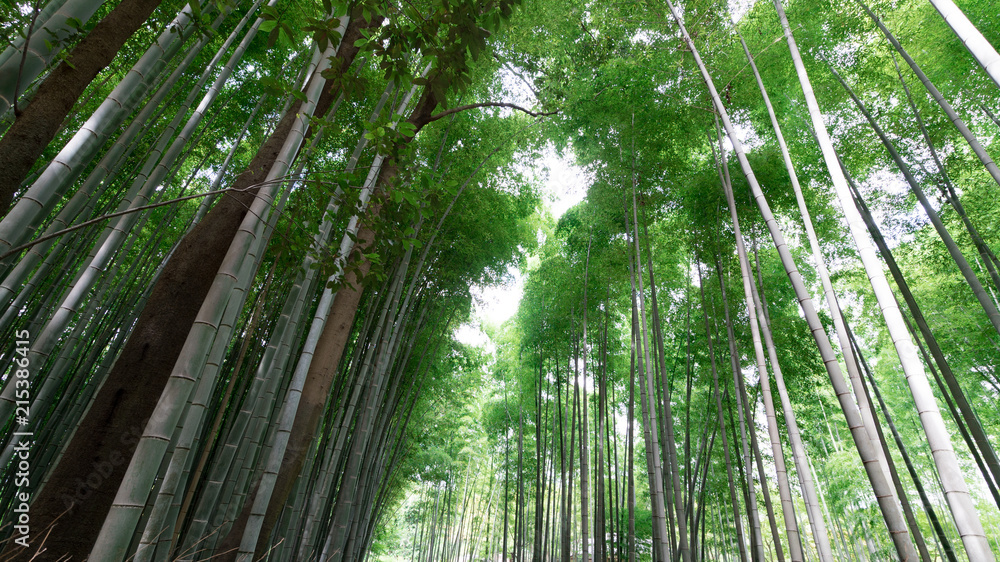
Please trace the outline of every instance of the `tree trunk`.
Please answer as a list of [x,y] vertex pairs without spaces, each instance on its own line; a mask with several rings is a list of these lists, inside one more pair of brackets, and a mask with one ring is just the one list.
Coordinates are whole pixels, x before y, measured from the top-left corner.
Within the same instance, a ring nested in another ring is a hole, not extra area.
[[25,90],[46,68],[61,49],[61,43],[71,38],[77,31],[66,23],[71,17],[83,24],[89,20],[101,4],[85,0],[60,0],[46,3],[45,7],[41,9],[30,28],[0,55],[0,117],[13,108],[17,100]]
[[579,432],[580,438],[581,524],[582,549],[581,556],[583,562],[590,562],[589,519],[589,455],[588,442],[590,434],[588,424],[588,408],[586,388],[587,372],[587,296],[590,250],[591,240],[588,240],[588,250],[584,270],[584,281],[582,323],[582,363],[581,367],[582,373],[581,424]]
[[[643,402],[646,440],[647,465],[651,474],[649,491],[652,502],[652,513],[654,561],[663,562],[668,561],[666,523],[662,465],[660,457],[659,435],[656,420],[655,393],[652,388],[654,380],[651,348],[649,340],[641,263],[637,210],[636,185],[638,180],[635,172],[633,151],[633,164],[631,184],[632,210],[632,228],[634,252],[634,271],[630,272],[632,277],[633,321],[639,320],[635,329],[641,330],[637,343],[643,378],[640,389]],[[638,312],[635,308],[638,300]]]
[[[778,435],[776,418],[768,380],[758,324],[755,320],[749,284],[750,270],[735,205],[721,134],[716,125],[722,163],[717,162],[722,186],[727,200],[734,229],[745,299],[761,389],[764,396],[765,413],[775,461],[775,472],[783,509],[787,518],[790,514],[794,516],[783,453]],[[750,431],[752,453],[757,465],[777,559],[783,561],[784,555],[774,514],[755,430]],[[734,362],[734,382],[737,386],[743,412],[752,419],[751,409],[742,374],[736,363],[734,337],[728,309],[728,301],[724,299],[726,314],[727,330]],[[798,529],[793,516],[788,526],[791,553],[801,559],[801,551],[792,545],[792,537],[797,539]],[[720,289],[723,285],[720,262],[717,255],[716,262],[720,277]]]
[[[171,137],[211,74],[222,55],[247,22],[249,16],[242,20],[220,51],[204,71],[173,119],[162,133],[124,199],[119,205],[119,210],[138,207],[147,203],[157,187],[161,184],[180,156],[181,150],[193,135],[206,110],[213,101],[255,32],[256,26],[248,33],[248,37],[234,55],[197,108],[175,139],[170,143]],[[83,271],[74,282],[72,289],[32,344],[31,356],[33,364],[42,365],[56,345],[59,336],[73,319],[93,287],[101,278],[128,235],[141,217],[140,212],[119,217],[115,223],[106,227],[104,240],[99,247],[93,248]],[[58,379],[48,376],[42,386],[35,394],[32,406],[44,412],[55,397]],[[6,403],[0,402],[0,419],[6,418]],[[0,392],[0,401],[7,401],[7,396]],[[13,392],[13,385],[7,387]]]
[[[194,32],[195,26],[191,24],[191,13],[186,8],[178,14],[77,132],[48,164],[42,169],[23,194],[10,209],[0,222],[0,251],[5,251],[27,240],[35,231],[39,223],[56,205],[75,179],[83,172],[85,165],[94,157],[112,133],[131,113],[148,91],[168,62],[180,49],[185,40]],[[224,18],[225,14],[218,16],[211,27],[216,28]],[[11,189],[11,195],[20,187],[15,184]],[[199,41],[196,45],[203,45],[206,41]],[[22,182],[23,177],[12,181]],[[35,107],[44,104],[31,104]],[[17,144],[12,149],[19,149]]]
[[[366,223],[356,235],[358,241],[355,245],[358,257],[353,262],[361,274],[356,276],[335,297],[327,322],[317,343],[315,356],[311,362],[303,390],[301,402],[297,411],[280,471],[275,482],[260,540],[266,541],[265,534],[269,535],[301,470],[328,397],[330,389],[354,322],[363,289],[357,282],[367,274],[371,264],[363,255],[374,241],[374,233]],[[435,96],[427,90],[408,120],[418,129],[429,122],[432,111],[437,104]],[[394,180],[398,172],[395,164],[383,164],[376,190],[384,190]],[[378,216],[378,205],[371,210],[371,216]],[[344,45],[352,45],[345,34]],[[338,259],[350,261],[346,255]]]
[[47,77],[33,97],[32,103],[19,115],[0,141],[0,215],[6,214],[14,195],[45,148],[52,139],[81,94],[99,72],[108,65],[128,38],[146,21],[162,0],[125,0],[119,4],[74,48],[72,53]]
[[[898,76],[905,93],[912,112],[931,155],[938,169],[940,176],[939,188],[943,196],[957,213],[975,246],[992,281],[994,290],[1000,291],[1000,274],[997,269],[1000,265],[1000,261],[994,253],[985,242],[977,228],[973,225],[967,214],[955,188],[936,150],[913,97],[894,55],[893,62]],[[993,115],[986,110],[989,116]]]
[[[281,119],[248,168],[234,183],[232,189],[181,242],[157,281],[124,349],[49,479],[48,483],[32,504],[32,512],[41,527],[60,519],[46,545],[50,552],[67,553],[80,560],[87,557],[124,474],[143,428],[157,402],[194,319],[205,297],[233,237],[255,196],[258,184],[264,179],[297,119],[299,108],[297,103]],[[357,36],[359,30],[353,25],[345,36],[345,49],[339,56],[345,64],[351,62],[357,51],[351,38],[351,30]],[[316,106],[316,114],[323,114],[335,97],[331,91],[324,91]],[[96,487],[80,478],[81,471],[98,475]],[[135,373],[142,373],[142,384],[136,384]]]

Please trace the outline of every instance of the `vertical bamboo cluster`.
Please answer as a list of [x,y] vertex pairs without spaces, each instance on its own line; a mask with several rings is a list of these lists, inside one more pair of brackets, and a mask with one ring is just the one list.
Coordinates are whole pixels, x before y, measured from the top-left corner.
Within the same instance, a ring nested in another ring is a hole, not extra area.
[[[1000,469],[988,399],[1000,390],[995,364],[952,350],[899,251],[899,236],[884,235],[863,179],[887,164],[898,171],[923,212],[935,247],[974,310],[959,315],[986,349],[1000,334],[995,228],[966,202],[1000,184],[979,119],[968,120],[964,95],[950,102],[867,5],[878,31],[846,24],[826,32],[856,40],[884,36],[895,51],[880,59],[908,101],[879,107],[842,66],[844,45],[799,47],[781,0],[751,8],[785,44],[771,69],[750,49],[766,41],[705,3],[621,5],[560,3],[529,7],[562,21],[511,20],[518,0],[334,1],[294,10],[275,0],[160,6],[158,0],[124,0],[111,10],[71,0],[30,7],[28,30],[0,54],[0,116],[10,121],[0,144],[0,363],[0,518],[4,559],[361,561],[385,551],[414,562],[831,561],[994,559],[989,498],[971,481],[977,468],[993,501],[1000,506]],[[547,221],[525,162],[547,143],[575,145],[590,174],[587,198],[554,223]],[[526,278],[521,305],[511,322],[485,328],[493,343],[485,349],[460,342],[455,330],[470,318],[476,286],[498,281],[519,264]],[[950,2],[931,1],[995,82],[996,52]],[[890,156],[866,154],[864,170],[832,136],[832,121]],[[812,86],[823,60],[851,100],[840,107]],[[528,87],[548,112],[497,100],[515,77]],[[837,199],[854,248],[829,245],[838,212],[813,206]],[[76,24],[108,12],[61,60],[57,55]],[[924,92],[910,92],[898,52],[945,116],[929,116]],[[907,140],[878,110],[911,112],[916,128]],[[729,47],[751,94],[721,81]],[[31,507],[31,541],[17,523],[23,505]],[[958,128],[953,139],[930,124],[942,118]],[[963,161],[966,144],[983,167]]]
[[[34,432],[31,506],[36,526],[47,529],[45,545],[8,542],[7,556],[31,558],[39,548],[77,558],[163,560],[201,556],[204,551],[239,560],[273,552],[287,559],[315,556],[362,559],[406,465],[411,420],[427,416],[425,385],[446,358],[438,352],[461,304],[461,285],[489,260],[458,276],[447,252],[451,236],[446,221],[459,198],[490,158],[474,168],[446,205],[428,201],[431,186],[447,177],[440,160],[460,139],[441,138],[437,164],[427,171],[398,162],[417,132],[435,120],[445,93],[467,77],[468,57],[487,47],[471,38],[510,16],[514,2],[482,8],[469,4],[458,21],[435,19],[435,25],[462,31],[446,42],[416,32],[363,3],[331,4],[325,17],[312,20],[315,42],[309,54],[289,52],[290,64],[302,70],[290,93],[266,101],[245,58],[266,23],[273,43],[294,33],[272,4],[256,3],[220,13],[188,7],[162,33],[69,143],[29,184],[3,222],[7,230],[4,331],[28,329],[34,336],[25,357],[33,366],[30,401],[6,378],[4,459],[17,455],[13,430]],[[315,213],[298,202],[294,190],[336,185],[306,252],[296,246],[269,253],[270,239],[295,234],[298,213]],[[361,96],[332,142],[321,135],[347,95],[352,74],[370,74],[373,62],[395,67],[382,96]],[[227,138],[211,125],[238,104],[253,107],[244,127]],[[411,53],[381,50],[352,68],[357,53],[380,46],[364,34],[411,43]],[[406,250],[384,237],[381,212],[404,225]],[[5,506],[20,494],[13,469],[4,475]],[[366,119],[374,131],[352,141],[342,138]],[[359,162],[366,161],[361,190],[350,188]],[[288,260],[302,259],[291,279],[280,272]],[[45,233],[22,257],[19,247],[36,233]],[[252,127],[271,129],[263,142],[246,133]],[[325,166],[343,167],[331,180],[315,171]],[[195,32],[199,24],[226,32],[218,36]],[[333,142],[357,144],[353,153],[339,152]],[[333,236],[343,239],[336,254],[326,248]],[[426,227],[418,208],[436,220],[434,229]],[[229,146],[215,159],[206,147]],[[431,72],[435,57],[452,61]],[[425,57],[420,70],[405,62]],[[380,111],[395,96],[392,113]]]

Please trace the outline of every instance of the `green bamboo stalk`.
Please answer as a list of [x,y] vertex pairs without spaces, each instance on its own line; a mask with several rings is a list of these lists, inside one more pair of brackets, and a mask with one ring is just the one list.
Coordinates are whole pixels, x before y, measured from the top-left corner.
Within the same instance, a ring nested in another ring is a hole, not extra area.
[[[847,183],[839,165],[817,103],[779,0],[774,0],[801,82],[816,134],[829,172],[853,237],[900,360],[934,458],[948,500],[967,550],[973,559],[988,561],[994,559],[960,469],[950,439],[914,345],[906,329],[881,265],[869,240],[862,219],[852,201]],[[904,537],[909,556],[917,556],[900,521],[893,521],[890,530],[901,556]],[[900,515],[897,507],[895,517]]]
[[1000,55],[955,3],[951,0],[930,0],[930,2],[949,26],[955,33],[997,86],[1000,87]]
[[839,399],[857,448],[865,462],[866,471],[890,530],[897,539],[896,546],[901,558],[917,556],[908,538],[899,508],[892,500],[892,494],[883,472],[878,468],[877,457],[871,441],[863,427],[857,407],[853,402],[832,348],[813,305],[811,297],[804,285],[786,245],[783,234],[775,221],[768,204],[762,193],[744,152],[742,144],[737,137],[711,77],[672,3],[667,0],[674,18],[680,28],[685,41],[694,56],[726,131],[732,142],[739,161],[770,232],[809,325]]
[[87,0],[56,0],[45,5],[34,20],[34,24],[12,45],[6,48],[0,56],[0,116],[14,106],[15,102],[35,79],[44,72],[61,50],[63,45],[79,31],[68,23],[70,19],[75,19],[81,25],[85,24],[100,7],[100,3]]
[[[5,251],[26,241],[36,229],[38,221],[52,209],[77,177],[82,173],[84,165],[93,157],[112,133],[127,117],[143,97],[168,61],[179,51],[183,43],[194,31],[190,6],[185,6],[134,66],[109,96],[11,208],[0,222],[0,251]],[[215,20],[219,25],[225,17],[224,13]]]
[[256,253],[262,241],[258,238],[270,214],[272,202],[282,182],[273,181],[282,176],[297,152],[308,125],[308,120],[324,82],[319,73],[326,69],[329,59],[325,57],[312,78],[307,93],[307,103],[267,177],[268,184],[261,188],[231,245],[211,291],[204,302],[150,421],[144,431],[115,500],[91,553],[91,558],[110,561],[121,560],[127,553],[129,539],[146,502],[158,466],[166,451],[166,446],[182,412],[181,405],[187,402],[215,337],[228,295],[234,286],[245,258]]

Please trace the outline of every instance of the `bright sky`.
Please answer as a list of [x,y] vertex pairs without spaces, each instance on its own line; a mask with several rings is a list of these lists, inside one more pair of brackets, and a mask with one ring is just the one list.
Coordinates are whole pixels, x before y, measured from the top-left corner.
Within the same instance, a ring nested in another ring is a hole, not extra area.
[[[498,327],[516,313],[523,290],[524,278],[516,268],[510,268],[511,281],[503,285],[484,287],[474,286],[472,290],[474,301],[474,317],[470,323],[463,324],[456,332],[456,336],[459,341],[471,345],[482,345],[492,352],[492,345],[485,333],[479,328],[482,323]],[[552,216],[557,219],[570,208],[582,201],[590,182],[583,170],[574,164],[572,153],[560,158],[553,147],[549,147],[543,153],[542,158],[535,163],[538,176],[543,179],[543,204]]]

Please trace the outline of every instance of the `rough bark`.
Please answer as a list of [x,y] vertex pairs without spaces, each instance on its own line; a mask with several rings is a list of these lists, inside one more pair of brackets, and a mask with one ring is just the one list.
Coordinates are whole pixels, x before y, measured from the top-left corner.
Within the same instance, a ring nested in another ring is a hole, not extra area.
[[80,42],[67,59],[60,63],[39,87],[30,105],[18,116],[0,142],[0,215],[6,214],[15,193],[59,128],[84,90],[102,69],[110,63],[123,45],[160,4],[161,0],[125,0],[117,6]]
[[[320,420],[355,317],[363,290],[357,286],[357,277],[348,275],[344,279],[349,283],[337,295],[331,309],[330,316],[318,343],[316,353],[311,365],[282,464],[259,536],[258,549],[266,543],[305,462],[307,453]],[[426,88],[425,92],[408,120],[418,130],[429,121],[437,102],[436,97]],[[366,224],[358,233],[357,249],[362,253],[368,249],[374,240],[374,234]],[[380,191],[393,181],[397,174],[397,169],[394,164],[386,163],[378,182]],[[222,553],[239,544],[242,529],[238,534],[232,530],[218,550]],[[362,256],[356,263],[356,271],[363,277],[371,266],[367,259]],[[353,45],[353,41],[348,42],[350,38],[345,36],[344,46]],[[372,207],[372,215],[378,215],[378,207]]]
[[[53,521],[66,509],[46,545],[50,552],[67,553],[77,560],[87,557],[120,483],[147,419],[155,406],[189,330],[232,238],[255,194],[253,189],[228,195],[184,238],[153,288],[148,301],[123,351],[63,454],[62,461],[54,468],[47,484],[32,506],[32,511],[43,525]],[[279,133],[289,131],[294,121],[294,112],[289,112],[256,157],[254,165],[237,180],[235,187],[252,185],[266,174],[268,156],[273,159],[281,145]],[[89,478],[93,473],[103,478]]]
[[[46,544],[49,553],[68,554],[81,561],[88,555],[112,502],[147,420],[154,408],[192,324],[233,237],[257,192],[253,186],[264,180],[294,122],[299,108],[297,103],[285,114],[246,170],[235,181],[232,189],[181,242],[152,289],[150,296],[122,352],[45,486],[32,505],[33,521],[43,528],[59,519]],[[356,25],[348,28],[340,55],[345,69],[358,52],[350,35],[359,32]],[[327,89],[317,103],[315,115],[323,115],[337,96]]]

